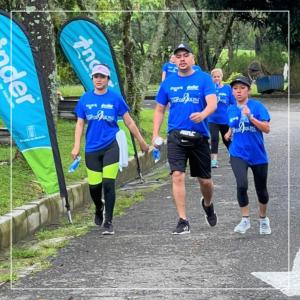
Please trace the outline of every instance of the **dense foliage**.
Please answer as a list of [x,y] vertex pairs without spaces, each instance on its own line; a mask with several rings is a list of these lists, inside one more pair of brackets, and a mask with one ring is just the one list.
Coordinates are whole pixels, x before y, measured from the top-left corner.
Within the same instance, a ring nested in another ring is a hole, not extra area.
[[[209,71],[216,66],[224,68],[227,77],[234,72],[247,73],[247,66],[254,60],[260,61],[270,73],[277,73],[282,71],[283,65],[287,62],[289,17],[290,15],[290,34],[291,50],[296,51],[299,47],[299,28],[298,24],[299,16],[298,2],[293,4],[294,8],[289,15],[288,11],[274,11],[278,9],[289,9],[291,4],[290,0],[283,3],[278,0],[263,1],[249,0],[238,2],[230,0],[190,0],[186,1],[178,0],[173,1],[167,0],[128,0],[124,1],[118,0],[47,0],[49,7],[52,11],[51,17],[56,37],[64,21],[76,16],[88,16],[98,21],[107,33],[116,52],[120,73],[124,83],[125,89],[134,99],[129,101],[132,106],[139,106],[139,100],[143,95],[145,87],[137,78],[144,77],[147,71],[150,75],[150,79],[145,82],[145,86],[151,84],[159,84],[161,76],[161,67],[177,44],[183,41],[190,43],[196,55],[196,61],[205,71]],[[61,51],[59,45],[55,42],[57,72],[56,81],[59,85],[79,83],[78,79]],[[29,0],[11,1],[0,0],[0,7],[5,10],[25,9]],[[159,15],[164,14],[164,27],[163,40],[159,34]],[[240,49],[255,51],[253,55],[240,55]],[[126,20],[129,26],[129,30],[124,30]],[[153,49],[153,40],[159,44]],[[19,17],[19,13],[14,13],[15,17]],[[126,52],[130,44],[130,53]],[[130,55],[130,59],[126,59],[126,55]],[[227,54],[224,60],[224,50]],[[143,70],[146,66],[150,70]],[[138,109],[133,111],[138,113]]]

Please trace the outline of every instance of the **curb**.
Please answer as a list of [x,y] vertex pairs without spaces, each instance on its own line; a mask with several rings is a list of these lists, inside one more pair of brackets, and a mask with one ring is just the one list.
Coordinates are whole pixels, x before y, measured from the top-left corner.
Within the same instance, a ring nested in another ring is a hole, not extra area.
[[[66,210],[64,200],[61,199],[59,193],[56,193],[37,200],[31,201],[26,204],[16,208],[12,211],[0,217],[0,249],[4,249],[17,242],[23,240],[29,236],[34,234],[36,231],[44,226],[52,223],[61,217],[66,215]],[[71,212],[75,211],[91,201],[87,180],[82,181],[67,187]],[[147,173],[156,167],[163,164],[166,160],[167,155],[166,144],[163,144],[161,148],[161,158],[159,162],[155,164],[151,153],[138,154],[142,174]],[[128,163],[128,167],[124,168],[122,172],[119,172],[117,177],[116,186],[119,187],[135,179],[140,175],[137,172],[137,166],[135,158],[131,158]]]

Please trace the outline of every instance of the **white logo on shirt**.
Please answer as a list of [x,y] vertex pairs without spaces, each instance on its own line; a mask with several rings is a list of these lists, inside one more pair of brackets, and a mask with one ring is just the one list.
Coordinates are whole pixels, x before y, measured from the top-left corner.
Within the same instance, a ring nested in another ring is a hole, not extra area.
[[88,109],[92,109],[93,107],[97,107],[97,104],[86,104],[86,106]]
[[101,108],[109,109],[113,109],[113,105],[111,104],[103,104],[102,103]]
[[192,90],[199,90],[199,86],[197,85],[190,85],[188,86],[187,87],[187,91]]
[[104,114],[104,111],[100,110],[98,110],[96,115],[90,114],[86,115],[86,117],[88,121],[93,120],[99,120],[97,121],[104,120],[109,122],[113,122],[114,121],[114,117],[112,116],[108,116]]
[[199,98],[197,97],[192,97],[188,94],[190,93],[184,93],[184,94],[182,98],[180,97],[173,97],[169,100],[171,100],[171,103],[182,103],[186,104],[186,103],[190,102],[194,104],[199,104]]
[[176,92],[179,90],[183,90],[183,86],[178,86],[180,87],[171,87],[170,90]]
[[232,130],[233,134],[237,133],[252,132],[257,132],[256,127],[254,126],[245,126],[245,123],[244,126],[239,126],[239,128],[232,128]]
[[233,121],[240,119],[239,118],[237,115],[236,117],[230,118],[229,122],[230,121],[231,124]]
[[220,102],[226,104],[227,104],[227,97],[226,99],[227,95],[226,93],[219,93],[217,97],[219,103]]

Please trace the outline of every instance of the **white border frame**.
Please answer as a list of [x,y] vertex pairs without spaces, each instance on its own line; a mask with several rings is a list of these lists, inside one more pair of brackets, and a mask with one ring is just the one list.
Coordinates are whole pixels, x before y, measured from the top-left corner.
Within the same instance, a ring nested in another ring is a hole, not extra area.
[[[232,13],[249,12],[284,13],[288,14],[288,68],[288,125],[288,163],[287,167],[288,171],[288,287],[290,287],[291,258],[290,239],[290,11],[288,10],[214,10],[142,10],[88,10],[86,11],[77,11],[78,14],[85,13],[121,13],[125,12],[142,13],[154,13],[169,12],[186,13],[187,11],[193,13],[197,12],[208,13]],[[17,288],[13,287],[12,274],[13,270],[12,253],[13,244],[12,243],[12,223],[11,221],[10,250],[10,290],[15,291],[24,290],[28,291],[55,290],[68,290],[74,291],[78,290],[82,291],[86,290],[117,291],[131,291],[138,290],[143,291],[147,290],[152,291],[161,291],[180,290],[184,291],[215,290],[229,290],[238,291],[242,290],[257,291],[280,291],[279,289],[262,287],[254,288],[236,288],[234,287],[222,288],[158,288],[87,288]],[[50,13],[57,12],[74,13],[74,10],[48,10],[44,11],[40,10],[29,11],[23,10],[12,10],[10,13],[11,20],[14,13],[22,12],[27,13],[43,13],[47,12]],[[11,145],[10,156],[10,177],[11,181],[10,184],[10,208],[12,212],[12,147]],[[10,23],[11,46],[10,53],[12,58],[12,21]],[[11,120],[10,129],[12,129],[12,109],[11,112]]]

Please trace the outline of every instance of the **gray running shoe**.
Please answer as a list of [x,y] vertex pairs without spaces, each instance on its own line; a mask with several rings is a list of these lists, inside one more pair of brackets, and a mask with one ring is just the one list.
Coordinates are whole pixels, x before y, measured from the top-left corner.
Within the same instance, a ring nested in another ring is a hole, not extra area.
[[260,234],[263,235],[267,235],[271,234],[270,222],[268,217],[264,217],[266,218],[260,218]]
[[242,218],[242,219],[238,225],[234,228],[234,232],[241,233],[241,234],[245,234],[248,229],[250,229],[251,225],[250,223],[250,219],[248,218]]
[[104,230],[102,233],[104,235],[113,235],[114,233],[113,224],[111,222],[107,221],[106,221],[103,226]]

